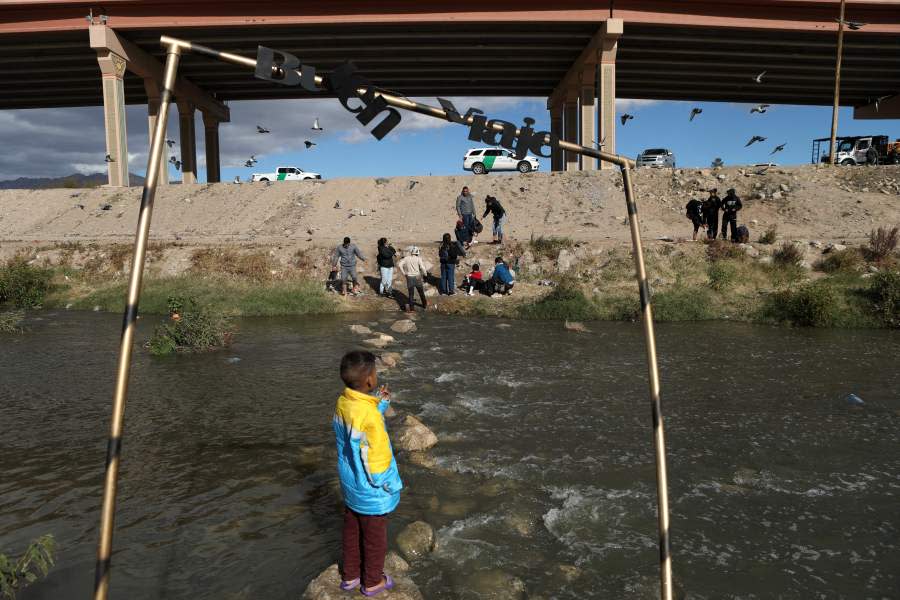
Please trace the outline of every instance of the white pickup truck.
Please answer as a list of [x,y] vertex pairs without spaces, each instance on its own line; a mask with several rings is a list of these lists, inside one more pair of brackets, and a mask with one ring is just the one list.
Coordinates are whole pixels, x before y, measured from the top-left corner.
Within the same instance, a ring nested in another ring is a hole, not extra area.
[[254,173],[251,177],[251,182],[286,181],[298,181],[310,179],[321,179],[321,175],[317,173],[307,172],[295,167],[278,167],[275,173]]

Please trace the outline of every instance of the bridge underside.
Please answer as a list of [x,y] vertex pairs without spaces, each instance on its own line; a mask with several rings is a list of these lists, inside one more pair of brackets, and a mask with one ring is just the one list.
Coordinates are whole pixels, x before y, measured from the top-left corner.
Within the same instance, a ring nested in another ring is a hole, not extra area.
[[[291,52],[325,73],[348,59],[379,86],[410,96],[550,96],[598,30],[599,23],[515,23],[507,24],[329,25],[130,30],[118,33],[161,61],[165,55],[157,40],[162,33],[253,57],[258,43]],[[635,24],[626,22],[618,44],[615,75],[616,97],[629,98],[829,105],[832,101],[836,37],[833,31],[812,32]],[[96,53],[89,45],[87,30],[5,35],[0,39],[0,109],[99,105],[103,103]],[[900,92],[900,36],[850,31],[846,33],[843,62],[841,104],[859,106]],[[220,100],[299,98],[309,96],[298,88],[281,87],[254,79],[250,71],[197,56],[185,55],[179,73]],[[148,103],[143,79],[128,71],[123,78],[126,104]],[[761,85],[751,79],[761,71],[768,71]]]

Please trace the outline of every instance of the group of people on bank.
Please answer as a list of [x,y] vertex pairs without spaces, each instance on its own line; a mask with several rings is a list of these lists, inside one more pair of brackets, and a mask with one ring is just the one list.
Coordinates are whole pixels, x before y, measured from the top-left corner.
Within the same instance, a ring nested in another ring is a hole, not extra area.
[[[440,265],[439,294],[454,296],[457,290],[456,269],[471,247],[478,242],[477,237],[484,229],[476,216],[474,200],[468,187],[463,187],[461,194],[457,197],[455,205],[457,220],[454,238],[450,233],[443,234],[438,250],[438,260]],[[407,295],[404,308],[408,312],[414,311],[414,293],[418,292],[423,309],[428,307],[423,283],[431,276],[429,264],[421,257],[421,249],[416,246],[408,247],[403,257],[398,260],[398,251],[383,237],[378,240],[376,255],[380,278],[379,294],[386,297],[394,297],[393,281],[394,269],[398,268],[406,281]],[[515,283],[515,273],[501,256],[496,256],[491,277],[485,278],[478,263],[472,264],[470,272],[464,276],[460,289],[469,296],[479,293],[489,295],[500,294],[507,295],[511,293]],[[360,249],[348,236],[332,253],[330,281],[338,281],[341,295],[361,295],[356,269],[357,261],[367,261]],[[492,244],[503,244],[503,227],[507,219],[507,212],[495,197],[488,195],[485,199],[485,208],[482,219],[489,214],[493,216]]]
[[725,199],[718,197],[717,188],[712,188],[709,192],[708,198],[702,202],[696,199],[691,199],[685,207],[686,211],[686,217],[693,223],[693,240],[697,239],[698,231],[704,226],[706,230],[707,239],[716,239],[719,233],[719,211],[722,215],[721,238],[727,240],[727,232],[730,227],[731,242],[746,242],[749,237],[749,232],[744,225],[738,226],[737,221],[738,212],[742,209],[742,203],[733,188],[727,190]]

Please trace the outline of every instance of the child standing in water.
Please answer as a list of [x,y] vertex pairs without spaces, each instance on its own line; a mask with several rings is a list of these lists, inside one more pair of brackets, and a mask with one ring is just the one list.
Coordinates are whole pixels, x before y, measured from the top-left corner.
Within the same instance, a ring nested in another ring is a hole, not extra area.
[[375,596],[394,587],[393,579],[383,571],[387,547],[387,516],[397,507],[403,485],[394,458],[383,415],[389,404],[389,395],[385,387],[379,391],[378,396],[371,395],[378,385],[375,355],[366,351],[351,351],[341,359],[340,375],[346,387],[337,402],[333,423],[336,440],[340,483],[345,505],[342,540],[343,556],[341,589],[347,591],[360,587],[364,596]]

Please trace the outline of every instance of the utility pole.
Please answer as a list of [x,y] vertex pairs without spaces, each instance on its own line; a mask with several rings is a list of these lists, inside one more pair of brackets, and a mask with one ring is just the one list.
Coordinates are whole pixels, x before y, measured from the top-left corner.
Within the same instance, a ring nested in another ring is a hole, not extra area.
[[831,165],[835,165],[836,157],[836,137],[838,121],[840,86],[840,81],[842,57],[845,11],[845,0],[841,0],[840,11],[837,46],[837,52],[834,91],[834,98],[832,120],[830,142],[830,161]]

